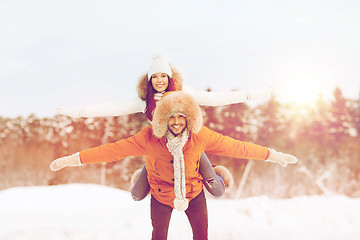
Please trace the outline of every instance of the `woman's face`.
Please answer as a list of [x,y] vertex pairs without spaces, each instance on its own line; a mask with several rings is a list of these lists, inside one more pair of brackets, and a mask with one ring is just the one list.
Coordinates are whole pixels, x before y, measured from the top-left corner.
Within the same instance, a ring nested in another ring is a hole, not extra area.
[[165,91],[168,87],[169,82],[168,75],[165,73],[156,73],[151,76],[152,85],[155,91],[160,92],[161,92]]

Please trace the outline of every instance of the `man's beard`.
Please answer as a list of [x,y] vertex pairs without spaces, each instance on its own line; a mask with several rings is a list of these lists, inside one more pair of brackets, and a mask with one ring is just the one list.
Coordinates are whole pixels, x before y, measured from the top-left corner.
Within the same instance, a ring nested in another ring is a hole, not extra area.
[[175,134],[171,129],[172,128],[168,128],[169,132],[173,134],[175,137],[179,136],[185,131],[186,127],[184,127],[180,133]]

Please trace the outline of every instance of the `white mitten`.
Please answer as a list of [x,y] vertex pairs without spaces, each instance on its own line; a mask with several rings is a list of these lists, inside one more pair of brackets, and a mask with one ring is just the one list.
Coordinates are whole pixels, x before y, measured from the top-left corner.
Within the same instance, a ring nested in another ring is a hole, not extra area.
[[283,167],[285,167],[289,164],[293,164],[297,163],[297,158],[291,155],[282,153],[283,152],[277,152],[277,151],[273,149],[268,149],[270,150],[270,154],[266,162],[278,163],[279,164]]
[[75,167],[83,165],[80,160],[79,152],[74,154],[69,156],[62,157],[55,160],[51,163],[50,168],[53,171],[57,171],[65,167],[70,166]]
[[58,107],[57,110],[58,113],[62,115],[64,115],[75,118],[83,117],[83,113],[82,109],[70,108]]

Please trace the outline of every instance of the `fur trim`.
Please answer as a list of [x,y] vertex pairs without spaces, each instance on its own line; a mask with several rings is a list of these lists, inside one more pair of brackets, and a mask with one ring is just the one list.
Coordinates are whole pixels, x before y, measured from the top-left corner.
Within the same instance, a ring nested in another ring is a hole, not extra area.
[[234,180],[233,177],[231,173],[226,167],[222,166],[215,166],[214,169],[215,173],[223,178],[225,186],[225,189],[228,190],[232,188],[234,184]]
[[148,81],[147,73],[145,74],[143,74],[139,79],[137,86],[137,92],[140,99],[145,100],[146,98],[147,93]]
[[[145,74],[143,74],[139,79],[137,86],[137,92],[140,99],[144,100],[146,99],[148,84],[148,78],[147,73]],[[172,81],[174,81],[175,90],[177,91],[181,91],[183,86],[183,79],[180,73],[175,68],[171,67],[172,73]]]
[[171,115],[175,113],[180,113],[186,116],[187,125],[187,129],[191,132],[197,134],[200,130],[202,126],[203,122],[202,112],[199,106],[193,98],[193,97],[188,94],[181,91],[176,92],[169,92],[164,95],[163,99],[158,102],[154,112],[152,125],[153,127],[153,132],[156,137],[160,138],[164,136],[167,130],[168,126],[168,122]]

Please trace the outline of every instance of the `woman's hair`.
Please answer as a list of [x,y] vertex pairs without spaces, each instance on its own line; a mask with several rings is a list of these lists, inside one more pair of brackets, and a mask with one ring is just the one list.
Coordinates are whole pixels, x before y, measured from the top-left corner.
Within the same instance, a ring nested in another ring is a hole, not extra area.
[[[157,100],[154,99],[154,95],[157,91],[153,88],[152,82],[152,78],[150,78],[148,82],[147,91],[145,102],[146,102],[146,107],[144,112],[147,117],[151,122],[153,118],[153,113],[155,109]],[[176,91],[176,88],[173,79],[168,76],[168,86],[165,92],[174,91]]]

